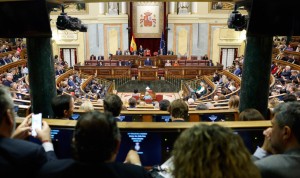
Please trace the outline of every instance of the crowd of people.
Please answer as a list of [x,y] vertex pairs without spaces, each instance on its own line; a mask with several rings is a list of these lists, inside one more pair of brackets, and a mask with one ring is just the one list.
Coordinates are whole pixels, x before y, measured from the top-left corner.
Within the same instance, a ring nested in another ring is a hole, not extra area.
[[[101,113],[97,111],[88,112],[80,117],[76,124],[72,146],[74,150],[73,158],[65,159],[57,159],[50,135],[50,128],[46,121],[42,122],[42,130],[36,129],[37,137],[43,144],[39,145],[25,140],[31,133],[31,114],[14,130],[15,119],[12,113],[13,103],[9,90],[4,86],[0,86],[0,105],[1,109],[0,126],[0,145],[1,153],[6,153],[0,155],[0,171],[2,176],[43,177],[67,177],[92,176],[100,172],[103,177],[152,177],[151,172],[145,169],[141,163],[136,151],[131,150],[123,164],[115,161],[121,141],[119,128],[116,123],[119,112],[122,108],[122,101],[114,94],[108,96],[104,101],[105,112]],[[196,125],[182,132],[175,142],[168,168],[170,176],[178,178],[211,177],[267,177],[290,178],[300,176],[298,169],[300,156],[300,141],[299,133],[300,103],[296,101],[288,101],[275,106],[273,117],[271,121],[272,127],[265,130],[265,143],[252,154],[248,151],[241,138],[230,129],[217,125],[208,125],[202,124]],[[176,122],[184,121],[187,115],[187,103],[179,99],[170,103],[168,109],[172,118]],[[261,116],[251,118],[247,117],[257,111],[250,111],[243,115],[244,120],[259,120]]]

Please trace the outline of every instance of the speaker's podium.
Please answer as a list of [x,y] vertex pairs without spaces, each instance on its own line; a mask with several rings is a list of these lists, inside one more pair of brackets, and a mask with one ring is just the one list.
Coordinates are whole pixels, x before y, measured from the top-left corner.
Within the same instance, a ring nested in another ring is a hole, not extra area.
[[151,56],[151,51],[149,49],[145,49],[147,50],[144,50],[144,56]]
[[158,80],[158,68],[155,66],[139,66],[138,69],[138,80],[152,80],[150,81]]

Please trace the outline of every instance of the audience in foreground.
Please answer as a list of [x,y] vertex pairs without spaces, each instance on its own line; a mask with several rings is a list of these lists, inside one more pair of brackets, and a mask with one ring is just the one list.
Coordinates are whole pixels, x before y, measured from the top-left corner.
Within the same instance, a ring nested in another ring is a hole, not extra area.
[[31,133],[31,123],[30,119],[31,115],[27,116],[19,126],[15,129],[16,122],[14,115],[14,107],[10,92],[5,86],[0,86],[0,151],[0,173],[1,177],[22,177],[29,178],[35,177],[36,172],[40,169],[40,167],[48,161],[56,158],[51,141],[50,132],[50,128],[48,124],[44,121],[42,123],[42,130],[36,130],[37,134],[37,138],[43,143],[42,146],[28,141],[22,140],[28,137]]
[[260,172],[251,160],[251,156],[239,135],[234,134],[231,129],[220,126],[215,124],[210,126],[209,125],[199,124],[183,131],[179,137],[175,142],[173,152],[173,160],[174,168],[172,169],[172,173],[175,178],[252,178],[260,178]]
[[171,102],[169,107],[168,108],[169,114],[170,112],[172,122],[182,122],[187,121],[188,117],[188,111],[189,109],[187,103],[181,99],[177,99]]
[[52,99],[52,103],[51,104],[54,115],[54,118],[61,119],[66,119],[66,120],[70,119],[73,113],[74,107],[74,99],[72,96],[68,95],[58,95]]
[[[74,159],[63,159],[47,163],[40,172],[39,176],[44,178],[51,177],[59,178],[62,177],[86,177],[125,178],[139,178],[148,177],[151,175],[142,167],[133,164],[140,164],[138,157],[133,155],[134,159],[126,158],[126,163],[119,163],[115,161],[120,146],[121,138],[120,132],[115,119],[111,114],[94,111],[82,115],[76,124],[73,141],[74,155]],[[131,160],[138,161],[137,163],[131,161]],[[134,163],[132,164],[126,164],[128,163]]]
[[120,97],[116,94],[107,94],[103,102],[104,110],[105,112],[109,112],[115,117],[116,121],[121,121],[120,116],[121,111],[123,106],[123,103]]
[[296,101],[294,102],[281,103],[274,108],[274,116],[271,122],[273,127],[268,129],[264,133],[266,137],[265,142],[269,142],[269,144],[263,144],[271,146],[271,151],[275,153],[274,155],[267,156],[269,152],[267,147],[258,148],[254,154],[255,157],[260,160],[254,161],[260,170],[263,178],[293,178],[300,177],[300,117],[300,103]]

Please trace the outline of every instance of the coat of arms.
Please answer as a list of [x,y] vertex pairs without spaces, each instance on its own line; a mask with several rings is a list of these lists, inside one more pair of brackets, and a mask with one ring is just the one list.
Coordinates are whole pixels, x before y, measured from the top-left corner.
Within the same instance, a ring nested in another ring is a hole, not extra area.
[[145,13],[140,15],[140,27],[156,27],[156,15],[148,11],[146,12]]

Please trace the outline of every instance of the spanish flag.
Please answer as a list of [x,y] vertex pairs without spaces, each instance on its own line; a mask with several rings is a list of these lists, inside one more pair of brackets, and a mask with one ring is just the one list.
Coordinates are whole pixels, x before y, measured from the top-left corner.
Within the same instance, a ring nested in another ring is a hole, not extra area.
[[133,34],[132,37],[130,45],[130,52],[138,51],[137,50],[137,46],[134,39]]

